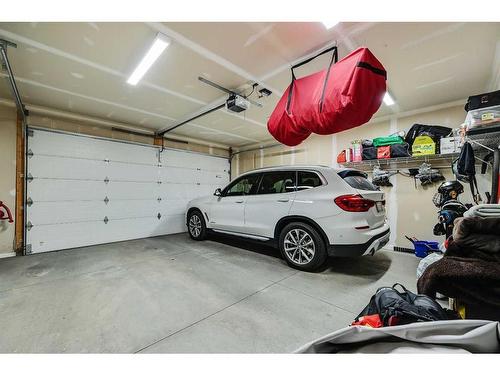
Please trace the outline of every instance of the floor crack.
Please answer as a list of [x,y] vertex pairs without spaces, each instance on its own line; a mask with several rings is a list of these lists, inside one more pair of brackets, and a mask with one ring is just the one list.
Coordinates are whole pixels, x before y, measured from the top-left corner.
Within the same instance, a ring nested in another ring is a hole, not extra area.
[[298,271],[286,276],[279,280],[275,281],[264,287],[220,309],[190,324],[171,333],[136,351],[133,353],[135,354],[139,353],[183,331],[221,312],[231,307],[236,305],[249,298],[271,287],[293,276],[301,271]]

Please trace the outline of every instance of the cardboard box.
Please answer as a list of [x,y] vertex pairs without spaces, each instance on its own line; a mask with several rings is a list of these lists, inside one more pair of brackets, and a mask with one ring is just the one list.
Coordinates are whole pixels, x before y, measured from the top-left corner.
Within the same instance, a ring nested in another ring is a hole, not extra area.
[[460,151],[460,143],[461,141],[460,137],[445,137],[440,139],[440,154],[445,154],[456,153]]

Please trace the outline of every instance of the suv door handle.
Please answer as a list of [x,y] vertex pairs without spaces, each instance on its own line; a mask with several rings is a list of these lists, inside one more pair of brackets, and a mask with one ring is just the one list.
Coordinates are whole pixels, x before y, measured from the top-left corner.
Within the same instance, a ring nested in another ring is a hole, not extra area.
[[279,199],[276,201],[281,202],[289,202],[289,199]]
[[243,200],[237,200],[239,201],[235,201],[235,203],[242,203],[245,201]]

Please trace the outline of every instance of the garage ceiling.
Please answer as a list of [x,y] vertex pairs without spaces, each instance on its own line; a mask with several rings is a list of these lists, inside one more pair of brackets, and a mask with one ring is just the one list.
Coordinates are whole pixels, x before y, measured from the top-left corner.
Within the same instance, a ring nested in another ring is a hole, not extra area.
[[[259,81],[275,93],[269,97],[260,99],[254,94],[252,98],[263,103],[263,108],[252,107],[241,115],[219,110],[176,129],[173,133],[237,147],[271,139],[266,127],[267,119],[290,80],[289,64],[337,40],[341,58],[360,45],[368,46],[388,70],[388,88],[398,104],[392,107],[382,106],[376,116],[450,102],[486,90],[495,76],[499,57],[500,23],[342,23],[329,30],[319,23],[0,23],[0,37],[18,43],[18,49],[9,49],[9,55],[24,102],[154,129],[163,128],[183,119],[211,103],[226,99],[221,92],[198,81],[197,76],[203,76],[228,88],[250,90],[249,83]],[[144,54],[159,31],[169,36],[173,41],[137,86],[127,85],[126,80]],[[327,55],[299,69],[299,74],[304,75],[323,68],[327,63]],[[11,98],[5,84],[0,87],[0,97]]]

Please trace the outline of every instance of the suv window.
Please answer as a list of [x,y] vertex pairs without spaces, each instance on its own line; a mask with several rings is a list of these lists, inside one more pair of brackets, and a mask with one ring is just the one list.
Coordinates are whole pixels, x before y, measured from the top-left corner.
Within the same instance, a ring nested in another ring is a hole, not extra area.
[[258,194],[286,193],[295,191],[295,171],[279,171],[273,172],[264,173],[259,187]]
[[255,194],[257,189],[259,180],[260,178],[260,174],[252,174],[247,176],[243,176],[238,179],[234,181],[223,191],[222,196],[237,196]]
[[299,171],[298,174],[298,179],[297,190],[303,190],[312,188],[320,186],[323,184],[321,179],[317,173],[313,172],[303,171]]
[[368,176],[364,173],[359,171],[350,170],[346,170],[338,173],[341,178],[352,187],[355,189],[371,191],[381,190],[377,186],[372,183],[366,178]]

